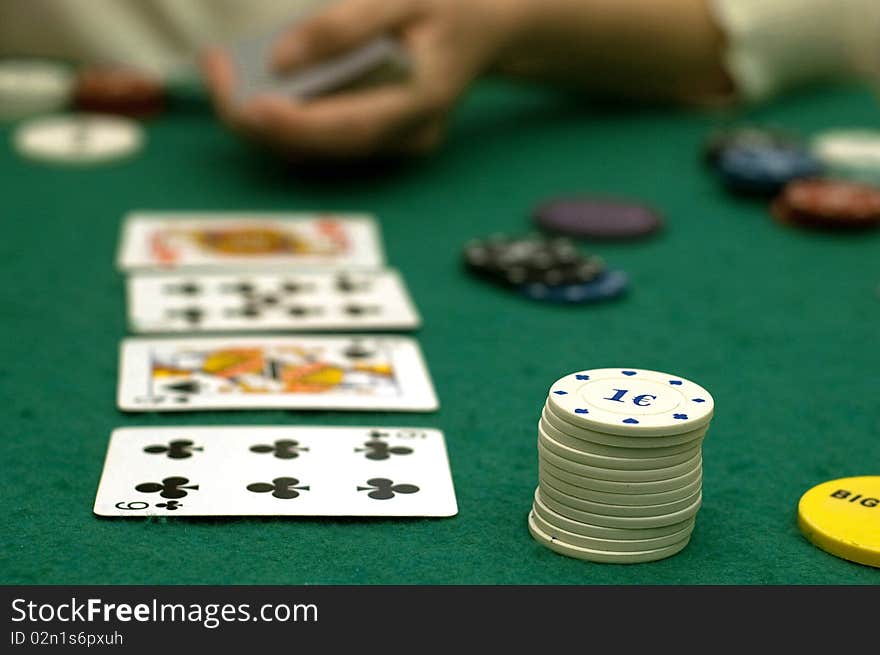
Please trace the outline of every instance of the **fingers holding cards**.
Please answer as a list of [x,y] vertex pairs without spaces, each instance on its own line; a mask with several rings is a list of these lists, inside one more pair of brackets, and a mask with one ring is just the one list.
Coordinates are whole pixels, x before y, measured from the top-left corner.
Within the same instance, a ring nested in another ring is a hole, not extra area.
[[438,401],[419,347],[414,340],[402,337],[239,337],[200,339],[128,339],[122,343],[118,396],[119,408],[128,411],[170,411],[261,408],[367,410],[432,411],[438,409]]
[[[386,35],[380,35],[343,51],[333,52],[296,70],[279,71],[275,65],[277,47],[288,45],[292,41],[283,39],[306,15],[294,16],[291,23],[282,28],[252,36],[229,47],[229,61],[230,75],[236,81],[228,91],[232,95],[227,101],[234,105],[243,105],[253,98],[261,96],[274,96],[288,100],[302,101],[354,86],[362,86],[403,79],[408,70],[408,58],[404,49],[397,39]],[[281,51],[290,55],[290,47]]]
[[443,434],[438,430],[419,428],[318,427],[290,426],[282,427],[182,427],[118,429],[112,434],[93,512],[100,516],[398,516],[446,517],[455,515],[458,510]]

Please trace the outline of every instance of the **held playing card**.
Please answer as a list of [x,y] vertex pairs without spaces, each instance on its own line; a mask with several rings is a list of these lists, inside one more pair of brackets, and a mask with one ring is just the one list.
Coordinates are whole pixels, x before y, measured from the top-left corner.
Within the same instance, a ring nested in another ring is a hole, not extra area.
[[139,333],[178,332],[226,332],[288,330],[288,331],[410,329],[418,327],[420,320],[399,273],[391,270],[375,271],[306,271],[285,273],[243,272],[232,274],[175,275],[163,274],[132,274],[128,280],[128,316],[131,329]]
[[119,270],[150,269],[226,269],[298,267],[333,268],[347,267],[380,268],[384,262],[377,225],[372,216],[361,214],[237,212],[135,212],[128,215],[124,223],[117,263]]
[[417,343],[408,337],[349,336],[327,337],[312,336],[203,338],[199,339],[126,339],[121,344],[118,401],[120,409],[131,411],[174,411],[220,409],[256,409],[260,408],[433,411],[439,406],[428,371]]
[[268,94],[281,96],[292,99],[305,100],[356,85],[364,85],[389,79],[400,79],[408,71],[408,59],[404,50],[396,40],[389,36],[380,36],[352,50],[324,60],[299,71],[280,75],[271,70],[272,51],[279,37],[303,17],[295,17],[286,27],[254,36],[232,45],[229,49],[235,80],[234,101],[242,103],[255,96]]
[[438,430],[419,428],[318,427],[288,426],[280,427],[177,427],[116,429],[111,437],[93,511],[100,516],[338,516],[439,517],[454,516],[458,511],[443,434]]

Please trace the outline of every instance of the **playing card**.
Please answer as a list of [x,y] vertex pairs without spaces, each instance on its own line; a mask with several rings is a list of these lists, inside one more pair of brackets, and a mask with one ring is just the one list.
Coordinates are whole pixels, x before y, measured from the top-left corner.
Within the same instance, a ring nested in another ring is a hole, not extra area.
[[285,426],[281,427],[178,427],[117,429],[112,433],[93,511],[100,516],[236,516],[249,515],[302,516],[454,516],[458,510],[443,435],[439,430],[423,428],[390,428]]
[[384,260],[377,225],[373,218],[365,214],[233,212],[135,212],[126,216],[116,265],[122,270],[150,268],[185,269],[312,267],[316,268],[339,267],[375,268],[383,266]]
[[235,77],[235,100],[240,103],[258,95],[266,94],[279,95],[289,98],[303,100],[339,90],[356,83],[364,83],[366,78],[387,78],[403,76],[408,67],[408,58],[397,40],[389,36],[380,36],[354,49],[312,65],[300,71],[280,75],[271,70],[272,49],[281,35],[299,20],[294,20],[283,28],[257,35],[232,45],[229,50]]
[[272,331],[412,329],[418,327],[420,319],[398,272],[386,269],[374,271],[306,271],[285,273],[243,272],[232,274],[173,275],[163,274],[132,274],[128,280],[128,316],[131,330],[144,333],[173,332]]
[[261,408],[430,411],[438,409],[438,402],[418,344],[408,337],[331,336],[245,337],[186,339],[126,339],[121,344],[118,404],[121,409],[131,411],[166,411]]

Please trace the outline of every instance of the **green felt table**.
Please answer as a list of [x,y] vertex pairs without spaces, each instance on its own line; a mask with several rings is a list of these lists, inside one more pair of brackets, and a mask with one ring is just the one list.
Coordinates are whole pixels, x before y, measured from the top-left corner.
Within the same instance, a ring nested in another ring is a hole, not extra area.
[[[12,152],[10,127],[0,128],[0,328],[0,390],[2,394],[0,583],[73,584],[827,584],[880,582],[880,571],[835,558],[807,543],[796,527],[797,500],[809,487],[832,478],[880,473],[880,298],[880,234],[818,233],[780,226],[769,217],[765,203],[730,198],[698,160],[699,148],[708,131],[733,119],[770,123],[808,134],[836,125],[880,125],[880,108],[869,90],[858,86],[809,90],[736,114],[644,108],[596,107],[552,91],[489,80],[477,86],[456,111],[446,147],[425,161],[302,175],[243,144],[214,120],[206,103],[191,94],[147,126],[148,144],[139,155],[116,165],[72,169],[28,162]],[[426,414],[261,411],[126,415],[115,408],[118,342],[126,336],[123,277],[113,266],[121,217],[132,208],[240,210],[334,209],[371,211],[379,217],[390,264],[402,271],[425,321],[419,338],[441,401],[441,410]],[[445,431],[460,511],[456,518],[403,520],[295,518],[101,519],[91,513],[109,434],[117,426],[210,425],[422,425]],[[704,496],[691,543],[683,552],[662,562],[629,566],[592,564],[556,555],[531,540],[525,523],[536,483],[536,423],[550,383],[568,372],[604,366],[640,367],[676,373],[704,385],[716,399],[716,413],[704,446]],[[469,277],[460,267],[461,246],[470,238],[496,232],[522,233],[530,229],[530,209],[544,198],[575,192],[596,192],[645,200],[666,214],[666,229],[655,238],[638,242],[583,244],[632,276],[631,294],[622,301],[600,305],[564,307],[528,301]]]

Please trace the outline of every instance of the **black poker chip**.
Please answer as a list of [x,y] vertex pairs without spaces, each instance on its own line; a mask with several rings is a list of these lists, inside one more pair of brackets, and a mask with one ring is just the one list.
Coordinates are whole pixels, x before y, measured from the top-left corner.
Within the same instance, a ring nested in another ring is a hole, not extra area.
[[518,238],[501,235],[494,235],[486,239],[469,241],[464,247],[463,256],[465,267],[472,273],[502,285],[516,287],[526,284],[541,284],[551,286],[588,282],[597,278],[606,269],[601,258],[583,255],[570,239],[532,236]]

